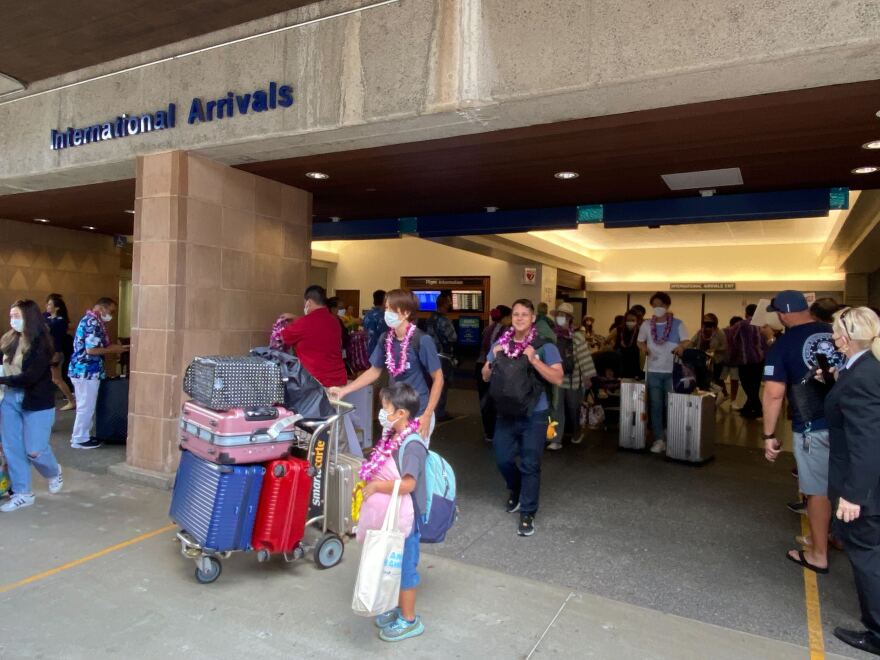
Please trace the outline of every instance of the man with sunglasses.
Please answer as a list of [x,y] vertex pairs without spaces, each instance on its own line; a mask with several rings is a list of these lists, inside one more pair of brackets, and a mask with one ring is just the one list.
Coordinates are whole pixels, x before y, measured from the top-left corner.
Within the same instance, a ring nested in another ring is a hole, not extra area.
[[[779,293],[766,310],[777,314],[786,331],[772,346],[767,356],[764,369],[763,424],[766,458],[773,463],[781,452],[781,444],[776,437],[776,428],[786,394],[792,400],[792,388],[802,382],[821,362],[830,367],[840,368],[845,362],[845,357],[838,352],[832,338],[833,332],[831,324],[815,321],[811,315],[809,303],[801,292],[789,290]],[[828,426],[821,406],[808,418],[793,405],[792,421],[794,453],[797,464],[800,490],[807,498],[807,513],[811,530],[811,543],[806,550],[791,550],[786,557],[790,560],[817,573],[828,573],[828,536],[831,517],[831,505],[828,496],[829,440]]]

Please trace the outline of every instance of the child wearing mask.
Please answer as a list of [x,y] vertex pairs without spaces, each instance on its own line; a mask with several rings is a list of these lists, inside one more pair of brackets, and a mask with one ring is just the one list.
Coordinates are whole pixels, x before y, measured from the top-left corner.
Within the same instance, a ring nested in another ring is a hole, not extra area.
[[[413,512],[426,510],[427,498],[425,471],[428,449],[417,432],[420,396],[409,384],[395,383],[380,392],[382,407],[379,413],[379,420],[383,428],[383,437],[381,443],[361,469],[361,476],[366,482],[363,492],[364,504],[375,494],[392,495],[395,481],[379,478],[382,465],[389,457],[394,459],[401,480],[399,492],[402,497],[412,497]],[[397,642],[424,634],[425,627],[415,610],[417,588],[420,582],[418,567],[420,551],[419,515],[405,541],[402,560],[400,593],[398,607],[379,615],[375,620],[380,639],[387,642]]]
[[370,359],[371,367],[352,382],[344,387],[330,388],[330,396],[338,400],[376,382],[386,368],[391,383],[405,383],[411,386],[419,396],[419,407],[417,414],[419,421],[419,433],[423,439],[428,440],[434,428],[434,413],[441,396],[444,382],[442,368],[435,344],[432,338],[417,328],[413,321],[418,310],[418,301],[411,292],[403,289],[389,291],[386,297],[385,321],[389,330],[381,336]]

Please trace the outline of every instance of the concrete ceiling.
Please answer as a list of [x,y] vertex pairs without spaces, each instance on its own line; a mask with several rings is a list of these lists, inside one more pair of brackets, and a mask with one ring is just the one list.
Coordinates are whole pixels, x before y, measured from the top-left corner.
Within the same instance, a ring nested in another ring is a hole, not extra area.
[[26,83],[30,83],[162,46],[309,4],[317,0],[209,0],[153,0],[149,2],[122,2],[115,0],[29,0],[25,2],[3,2],[0,24],[0,72]]
[[[856,189],[880,188],[880,174],[854,175],[849,170],[862,165],[880,165],[880,153],[867,151],[860,145],[880,138],[880,81],[865,82],[695,104],[352,151],[239,165],[241,169],[314,192],[314,210],[319,222],[335,215],[347,220],[479,211],[486,206],[515,209],[695,195],[696,191],[670,191],[661,178],[662,174],[739,166],[744,185],[718,189],[718,193],[840,186]],[[77,229],[88,223],[107,233],[132,233],[132,217],[124,211],[133,208],[134,182],[128,180],[0,197],[0,217],[30,222],[39,217],[50,219],[54,224]],[[579,236],[587,250],[591,242],[618,242],[647,246],[651,241],[684,240],[721,242],[739,237],[756,242],[799,240],[822,241],[829,231],[822,220],[760,223],[640,230],[613,236],[591,235],[588,227]],[[577,170],[581,177],[563,182],[552,175],[559,170]],[[304,176],[307,171],[325,171],[331,178],[319,182]]]

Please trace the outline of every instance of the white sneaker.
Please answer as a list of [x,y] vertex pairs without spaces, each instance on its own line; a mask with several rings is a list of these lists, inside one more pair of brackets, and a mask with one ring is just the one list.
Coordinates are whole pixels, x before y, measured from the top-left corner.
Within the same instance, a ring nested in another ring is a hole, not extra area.
[[12,512],[17,510],[34,504],[35,498],[33,494],[14,494],[10,501],[1,506],[0,507],[0,511],[5,513]]
[[63,486],[63,480],[62,471],[59,465],[59,472],[57,476],[49,480],[48,489],[51,494],[57,494],[62,490]]
[[548,444],[547,449],[553,451],[557,451],[562,449],[562,443],[556,440],[553,441]]
[[666,452],[666,445],[665,441],[661,440],[656,440],[652,445],[651,450],[650,448],[651,453],[658,454]]

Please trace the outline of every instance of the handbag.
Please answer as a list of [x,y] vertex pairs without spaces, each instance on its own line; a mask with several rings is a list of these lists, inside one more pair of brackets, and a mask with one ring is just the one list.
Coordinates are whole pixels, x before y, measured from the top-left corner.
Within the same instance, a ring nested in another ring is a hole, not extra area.
[[398,605],[405,536],[397,530],[399,513],[399,488],[401,483],[398,479],[395,483],[383,525],[380,530],[369,530],[364,541],[359,568],[352,601],[353,613],[364,616],[375,616],[391,610]]
[[824,401],[830,388],[826,385],[815,379],[815,373],[812,369],[802,382],[791,385],[789,393],[790,404],[798,418],[804,422],[811,422],[823,418],[825,414]]

